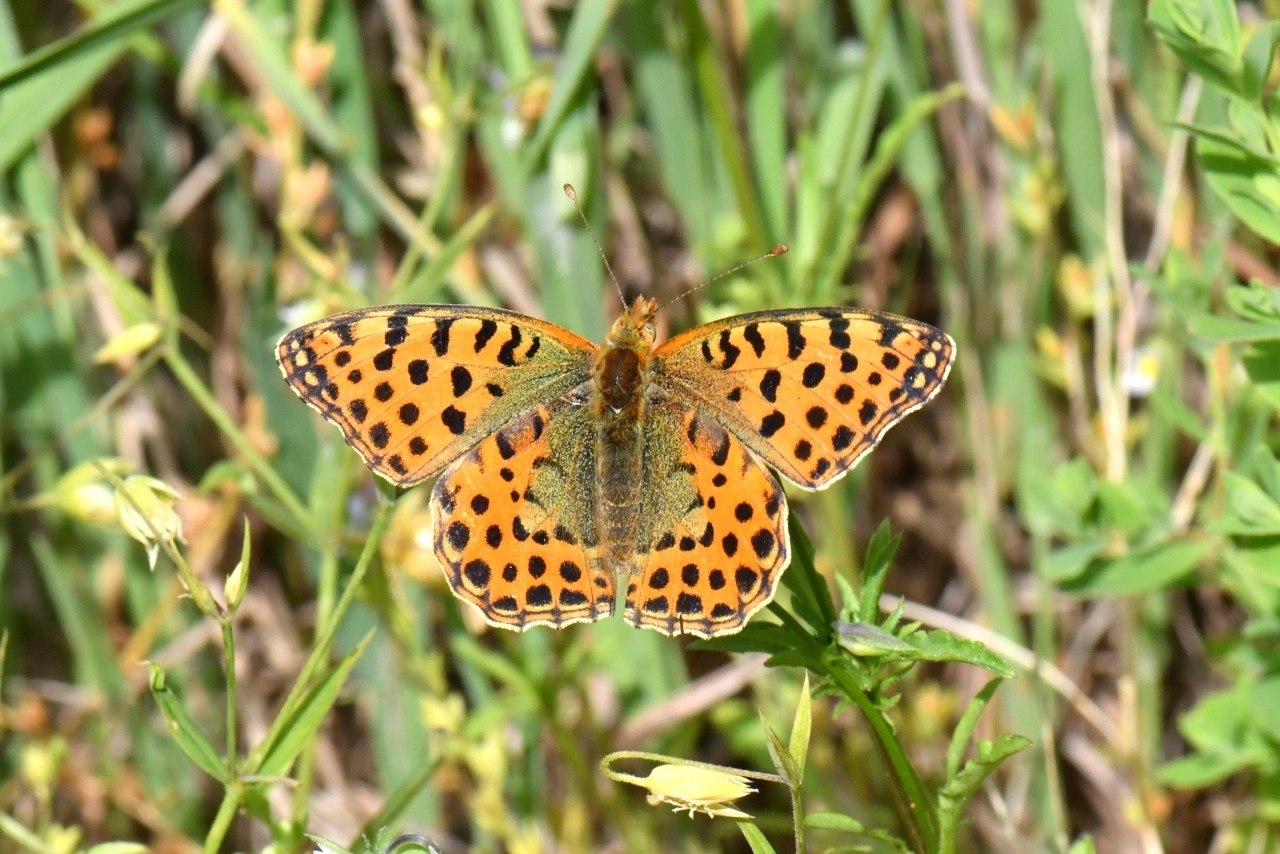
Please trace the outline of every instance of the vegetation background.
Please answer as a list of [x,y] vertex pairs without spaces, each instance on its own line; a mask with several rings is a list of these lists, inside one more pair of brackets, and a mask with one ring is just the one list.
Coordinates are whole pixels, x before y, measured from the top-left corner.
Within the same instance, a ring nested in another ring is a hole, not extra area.
[[[306,831],[361,850],[417,830],[446,851],[769,850],[864,845],[876,850],[1280,851],[1280,482],[1275,412],[1280,403],[1280,169],[1273,0],[811,2],[327,0],[46,2],[0,1],[0,739],[0,850],[71,851],[114,840],[166,851],[307,848]],[[950,385],[834,489],[793,502],[817,552],[788,571],[789,594],[735,643],[708,649],[608,622],[520,636],[487,628],[448,594],[430,552],[423,490],[393,497],[279,379],[271,346],[284,329],[337,310],[386,302],[501,303],[598,338],[619,308],[591,240],[559,188],[574,182],[625,290],[666,297],[783,241],[792,251],[713,285],[661,315],[669,330],[730,313],[791,305],[853,304],[899,311],[941,325],[960,345]],[[600,758],[624,747],[780,775],[737,805],[755,821],[678,815],[598,772]],[[846,620],[870,621],[893,542],[872,533],[883,519],[903,538],[886,583],[915,604],[859,649],[818,619],[834,590]],[[928,637],[947,639],[946,654],[921,653]]]

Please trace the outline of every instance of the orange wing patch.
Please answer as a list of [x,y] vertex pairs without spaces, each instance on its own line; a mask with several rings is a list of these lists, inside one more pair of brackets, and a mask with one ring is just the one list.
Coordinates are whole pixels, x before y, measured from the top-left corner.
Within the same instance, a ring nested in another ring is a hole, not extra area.
[[615,599],[615,574],[602,566],[591,501],[591,487],[594,482],[594,431],[585,409],[562,401],[536,409],[489,436],[442,475],[433,489],[432,512],[436,552],[456,596],[477,606],[491,624],[521,631],[536,624],[560,627],[577,622],[597,620],[611,613]]
[[631,572],[624,613],[630,623],[669,635],[690,634],[705,638],[738,632],[748,619],[773,598],[778,578],[789,562],[786,499],[777,481],[746,446],[717,423],[685,406],[671,402],[653,412],[646,450],[646,503],[640,540],[644,545]]
[[396,485],[409,486],[429,478],[487,434],[538,403],[549,401],[587,378],[593,344],[551,324],[512,312],[490,309],[422,305],[363,309],[335,315],[288,332],[277,344],[277,360],[288,383],[299,397],[342,430],[344,437],[372,469]]
[[653,354],[657,383],[721,421],[784,476],[805,489],[821,489],[852,469],[892,426],[929,401],[943,386],[953,361],[954,341],[930,325],[888,313],[845,309],[804,309],[746,314],[698,327],[663,344]]

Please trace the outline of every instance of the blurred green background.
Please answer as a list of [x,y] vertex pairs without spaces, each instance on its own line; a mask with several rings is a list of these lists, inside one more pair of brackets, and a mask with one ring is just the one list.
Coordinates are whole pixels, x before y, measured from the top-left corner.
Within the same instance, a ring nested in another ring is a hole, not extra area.
[[[72,851],[127,840],[157,851],[307,849],[307,832],[365,851],[404,831],[426,834],[445,852],[789,850],[1263,851],[1280,849],[1280,472],[1275,414],[1280,404],[1280,109],[1273,66],[1280,3],[1203,0],[723,2],[352,0],[38,2],[0,3],[0,851]],[[519,636],[489,628],[449,595],[431,553],[424,488],[394,497],[279,378],[271,346],[284,330],[337,310],[397,301],[511,306],[598,340],[620,308],[591,239],[559,187],[573,182],[625,292],[667,298],[780,242],[792,248],[667,308],[660,336],[733,312],[844,303],[905,313],[946,329],[960,350],[948,387],[833,489],[792,502],[817,551],[808,563],[849,606],[871,534],[884,519],[903,537],[886,585],[911,600],[904,619],[984,644],[1013,668],[980,719],[961,716],[989,675],[962,660],[888,669],[850,694],[816,664],[752,653],[765,629],[715,649],[632,629],[617,620]],[[768,782],[738,804],[755,822],[676,814],[597,771],[607,752],[632,748],[767,773],[784,768],[770,730],[802,754],[790,787]],[[947,743],[956,730],[985,739],[1016,732],[1031,746],[976,776],[954,833],[918,834],[899,784],[907,760],[944,815],[960,757]]]

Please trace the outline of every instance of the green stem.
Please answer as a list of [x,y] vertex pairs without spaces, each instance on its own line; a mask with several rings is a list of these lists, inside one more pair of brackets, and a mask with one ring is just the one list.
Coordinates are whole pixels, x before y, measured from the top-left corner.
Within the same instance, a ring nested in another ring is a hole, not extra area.
[[935,852],[938,844],[937,820],[928,794],[897,739],[890,723],[862,689],[838,666],[829,666],[827,675],[840,689],[843,694],[857,705],[870,725],[876,737],[873,742],[890,772],[888,776],[895,795],[895,800],[913,848],[920,852]]
[[217,854],[222,848],[224,840],[239,809],[242,795],[244,790],[239,783],[232,783],[226,787],[224,797],[206,838],[203,851],[207,854]]
[[220,621],[222,633],[227,685],[226,702],[227,751],[226,756],[227,766],[233,778],[238,775],[237,740],[238,721],[237,716],[237,699],[234,637],[232,627],[232,617],[229,613]]
[[802,803],[799,782],[795,781],[789,787],[791,795],[793,818],[793,829],[796,854],[806,854],[806,842],[804,832],[804,811]]

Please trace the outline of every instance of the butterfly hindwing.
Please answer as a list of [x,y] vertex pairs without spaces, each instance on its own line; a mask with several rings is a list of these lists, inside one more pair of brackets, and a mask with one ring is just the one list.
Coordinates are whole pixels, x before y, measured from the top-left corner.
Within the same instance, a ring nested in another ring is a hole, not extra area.
[[407,305],[355,310],[329,317],[288,332],[277,344],[277,359],[286,380],[298,396],[341,429],[347,441],[375,471],[396,485],[409,486],[431,477],[486,435],[538,404],[552,400],[588,378],[594,345],[560,327],[510,311],[443,305]]
[[953,359],[954,343],[946,334],[927,324],[883,312],[836,308],[769,311],[741,315],[699,326],[662,344],[654,353],[655,381],[673,396],[689,401],[703,413],[721,421],[782,475],[805,489],[821,489],[850,470],[894,424],[930,400],[944,384]]
[[639,535],[641,547],[631,571],[624,613],[630,623],[670,635],[691,634],[705,638],[739,631],[749,617],[772,600],[779,576],[789,561],[786,499],[775,477],[764,468],[754,453],[722,426],[685,405],[671,402],[651,410],[645,450],[644,508]]
[[591,621],[611,614],[615,598],[615,573],[601,562],[592,501],[595,478],[595,431],[587,410],[562,399],[546,406],[539,406],[484,439],[442,474],[435,485],[431,504],[436,554],[456,595],[478,606],[490,624],[520,630],[536,625],[559,627],[576,622]]

